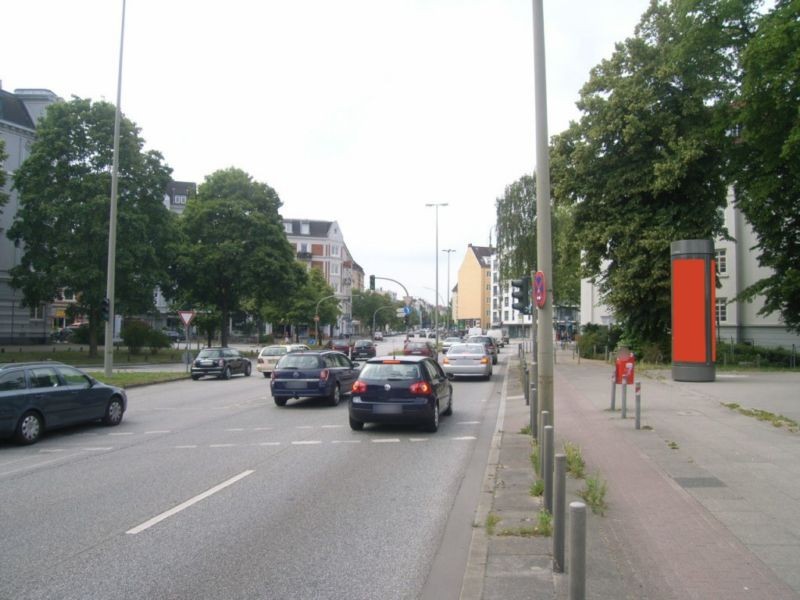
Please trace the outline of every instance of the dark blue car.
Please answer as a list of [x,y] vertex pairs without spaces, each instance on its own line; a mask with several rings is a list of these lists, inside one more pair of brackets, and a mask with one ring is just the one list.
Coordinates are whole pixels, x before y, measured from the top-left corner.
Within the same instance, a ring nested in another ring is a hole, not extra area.
[[284,406],[290,398],[312,397],[326,398],[331,406],[339,405],[342,394],[349,393],[352,385],[359,375],[359,365],[340,352],[332,351],[310,351],[306,352],[296,352],[284,355],[279,361],[272,372],[270,386],[275,405]]
[[451,379],[434,359],[426,356],[405,356],[372,358],[364,364],[358,379],[353,385],[349,406],[349,420],[352,430],[362,430],[365,423],[405,423],[422,424],[429,432],[437,432],[439,425],[439,415],[452,415],[452,388]]

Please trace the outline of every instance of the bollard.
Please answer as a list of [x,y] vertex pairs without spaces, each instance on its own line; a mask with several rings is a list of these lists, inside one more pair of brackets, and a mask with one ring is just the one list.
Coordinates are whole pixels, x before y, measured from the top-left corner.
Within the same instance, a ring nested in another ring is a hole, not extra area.
[[552,514],[553,510],[553,484],[554,440],[554,430],[552,425],[547,425],[544,429],[544,468],[543,472],[544,488],[544,506],[547,511]]
[[622,410],[621,418],[627,418],[627,406],[626,402],[627,388],[627,379],[623,375],[622,382],[621,405],[621,412]]
[[564,573],[565,535],[565,523],[564,523],[566,504],[566,454],[557,454],[555,457],[555,488],[554,492],[553,529],[553,571],[559,573]]
[[611,411],[615,411],[616,391],[616,376],[614,371],[612,371],[611,382]]
[[530,421],[531,433],[534,440],[538,441],[538,423],[539,419],[538,414],[538,395],[535,384],[531,384],[531,394],[530,417]]
[[529,382],[529,376],[527,364],[523,364],[522,380],[523,394],[525,398],[526,405],[530,404],[529,403],[529,388],[528,390]]
[[638,430],[641,428],[641,383],[636,381],[635,386],[635,429]]
[[544,476],[544,428],[551,423],[549,423],[550,416],[549,415],[549,411],[541,411],[539,419],[538,428],[539,458],[538,472],[543,479]]
[[572,502],[569,507],[570,519],[570,529],[569,572],[569,591],[568,596],[569,600],[585,600],[586,576],[585,570],[586,566],[586,505],[582,502]]

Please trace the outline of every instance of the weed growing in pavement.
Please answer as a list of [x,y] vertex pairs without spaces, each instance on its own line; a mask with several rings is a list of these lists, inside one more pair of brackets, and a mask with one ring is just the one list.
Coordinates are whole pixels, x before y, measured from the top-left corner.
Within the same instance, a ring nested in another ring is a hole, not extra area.
[[492,513],[489,513],[486,518],[486,522],[485,524],[486,530],[488,535],[494,535],[496,525],[501,521],[501,517]]
[[532,452],[530,456],[531,463],[534,470],[537,476],[540,475],[539,470],[540,461],[540,457],[539,453],[540,451],[538,443],[534,440],[532,443]]
[[570,442],[565,442],[563,446],[566,455],[567,467],[567,472],[573,477],[577,479],[581,479],[585,477],[585,462],[582,456],[580,447]]
[[675,450],[679,449],[679,445],[674,441],[668,441],[667,445],[668,445],[669,448]]
[[531,434],[531,430],[530,425],[526,425],[520,429],[520,434],[524,434],[529,435]]
[[544,482],[542,479],[538,479],[534,481],[530,488],[530,495],[536,497],[542,497],[544,490]]
[[524,526],[516,528],[505,528],[498,532],[498,536],[509,537],[521,537],[548,536],[552,536],[552,515],[547,511],[543,509],[537,514],[537,524],[534,526]]
[[605,498],[607,487],[607,483],[600,478],[599,473],[586,478],[586,487],[578,491],[578,494],[591,509],[594,514],[604,515],[607,505]]
[[770,422],[775,427],[781,427],[786,426],[789,431],[794,433],[800,430],[800,423],[782,415],[777,415],[770,412],[758,409],[750,409],[744,408],[736,403],[720,403],[724,406],[745,416],[755,417],[757,420]]

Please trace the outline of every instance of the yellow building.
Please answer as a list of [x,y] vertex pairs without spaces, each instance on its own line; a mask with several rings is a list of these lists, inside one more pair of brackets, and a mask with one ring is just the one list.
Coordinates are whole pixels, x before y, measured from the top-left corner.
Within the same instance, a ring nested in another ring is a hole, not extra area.
[[495,251],[493,247],[475,246],[470,243],[458,272],[456,318],[465,327],[479,327],[488,328],[491,324],[491,257]]

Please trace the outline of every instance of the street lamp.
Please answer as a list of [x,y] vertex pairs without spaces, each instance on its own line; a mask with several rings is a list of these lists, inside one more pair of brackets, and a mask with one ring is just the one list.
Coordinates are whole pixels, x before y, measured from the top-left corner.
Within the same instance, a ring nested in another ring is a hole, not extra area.
[[447,323],[447,329],[449,333],[451,323],[451,315],[452,309],[450,303],[450,295],[451,291],[450,282],[450,254],[456,251],[453,249],[443,249],[442,252],[447,253],[447,308],[448,312]]
[[[439,290],[438,251],[439,253],[438,242],[438,211],[439,207],[444,207],[448,206],[448,203],[426,203],[425,207],[435,207],[435,257],[436,285],[435,283],[436,298],[435,303],[438,303]],[[435,340],[437,356],[438,356],[438,344],[439,340],[438,319],[438,309],[434,313]]]

